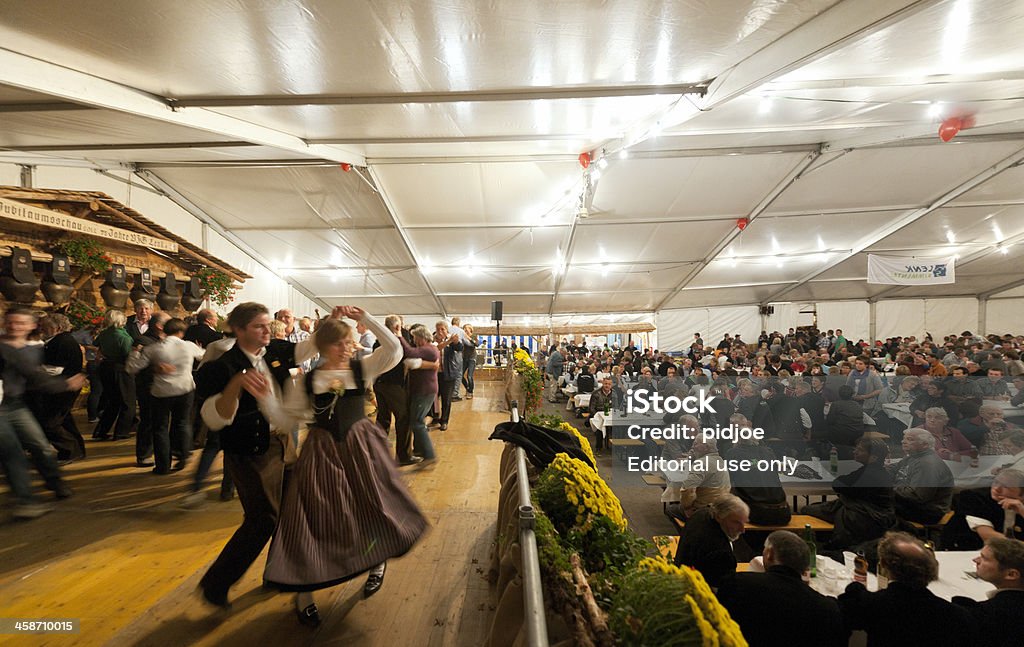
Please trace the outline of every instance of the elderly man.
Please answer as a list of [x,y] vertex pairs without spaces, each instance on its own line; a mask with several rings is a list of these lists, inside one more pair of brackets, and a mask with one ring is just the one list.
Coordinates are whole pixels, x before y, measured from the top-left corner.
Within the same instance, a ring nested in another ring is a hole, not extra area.
[[[763,445],[755,438],[740,439],[726,455],[732,461],[748,460],[754,468],[747,470],[737,470],[729,473],[734,493],[750,506],[750,522],[760,525],[787,525],[791,518],[791,511],[777,472],[769,469],[763,470],[757,467],[760,461],[771,461],[778,458],[773,451]],[[733,414],[730,419],[730,423],[739,429],[749,429],[752,423],[741,414]]]
[[196,314],[197,322],[191,326],[187,327],[183,341],[192,342],[205,349],[210,344],[223,338],[223,334],[217,329],[218,321],[217,315],[213,310],[207,309],[202,309]]
[[745,571],[726,581],[718,591],[717,598],[740,626],[748,644],[766,647],[846,647],[848,640],[837,601],[819,593],[803,582],[802,576],[808,565],[809,551],[803,539],[790,531],[775,531],[767,537],[763,553],[763,572]]
[[974,561],[978,578],[995,586],[996,590],[989,600],[979,602],[969,598],[957,596],[952,599],[953,603],[967,608],[979,626],[982,635],[976,638],[976,643],[1001,647],[1018,646],[1024,639],[1024,542],[1014,539],[996,537],[988,540]]
[[154,303],[147,299],[140,299],[134,302],[134,307],[135,315],[129,316],[125,325],[125,329],[132,338],[134,345],[138,344],[142,336],[145,335],[149,328],[151,318],[153,314]]
[[913,428],[905,432],[902,441],[902,446],[905,456],[894,468],[894,504],[897,515],[903,519],[924,524],[936,524],[950,509],[954,484],[952,472],[935,451],[935,437],[925,429]]
[[438,342],[438,349],[442,353],[442,370],[438,378],[442,409],[440,413],[439,429],[443,431],[447,429],[456,385],[461,380],[462,372],[463,344],[457,331],[449,334],[448,323],[442,320],[435,323],[435,338]]
[[890,584],[883,590],[871,593],[859,582],[851,583],[838,599],[847,629],[867,631],[867,644],[873,647],[903,647],[909,645],[956,645],[991,644],[980,642],[975,634],[973,620],[966,610],[938,597],[926,587],[938,577],[938,564],[934,554],[919,540],[906,533],[889,532],[879,544],[879,567],[888,573]]
[[275,315],[275,319],[282,322],[286,325],[285,334],[285,339],[290,342],[294,343],[298,343],[307,339],[310,337],[310,333],[304,330],[296,324],[296,318],[290,309],[281,309]]
[[802,508],[801,513],[814,516],[834,524],[834,530],[829,547],[833,549],[846,549],[857,544],[878,538],[895,525],[896,521],[893,499],[893,477],[884,469],[884,461],[888,454],[888,448],[882,440],[862,438],[854,448],[853,458],[863,466],[854,472],[837,477],[833,482],[833,489],[839,497],[835,500],[807,505]]
[[687,522],[681,534],[674,562],[677,566],[686,565],[700,571],[710,586],[717,588],[721,586],[730,578],[735,576],[737,562],[733,549],[733,543],[740,539],[749,518],[749,508],[741,499],[732,495],[724,495],[710,506],[700,509]]
[[731,486],[729,473],[724,467],[724,462],[718,453],[717,444],[714,438],[702,434],[694,442],[690,450],[692,466],[685,480],[680,483],[668,483],[664,495],[667,500],[675,499],[677,503],[669,503],[666,512],[670,515],[685,520],[693,515],[700,509],[712,504],[716,500],[729,493]]

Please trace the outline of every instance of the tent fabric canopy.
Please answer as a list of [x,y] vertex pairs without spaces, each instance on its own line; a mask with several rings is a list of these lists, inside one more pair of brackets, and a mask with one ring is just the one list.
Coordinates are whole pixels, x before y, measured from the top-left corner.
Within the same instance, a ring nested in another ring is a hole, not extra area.
[[[759,303],[819,303],[822,311],[864,322],[869,302],[876,302],[876,332],[935,321],[974,308],[933,305],[884,306],[887,301],[936,304],[943,298],[986,299],[1019,287],[1024,268],[1024,42],[1024,14],[1015,0],[930,0],[759,2],[754,0],[682,1],[639,12],[634,1],[484,4],[463,0],[415,3],[226,2],[203,0],[163,9],[157,22],[136,2],[72,3],[44,0],[11,4],[0,18],[0,181],[14,184],[18,165],[117,171],[158,194],[170,213],[205,224],[203,247],[235,246],[305,303],[325,309],[341,303],[420,317],[482,315],[499,299],[509,315],[539,316],[633,314],[707,330],[711,313],[728,325],[760,330]],[[866,283],[866,257],[873,253],[912,259],[957,255],[957,282],[951,286],[901,287]],[[962,117],[974,122],[947,144],[936,136],[941,121]],[[594,161],[584,170],[577,157],[585,151]]]

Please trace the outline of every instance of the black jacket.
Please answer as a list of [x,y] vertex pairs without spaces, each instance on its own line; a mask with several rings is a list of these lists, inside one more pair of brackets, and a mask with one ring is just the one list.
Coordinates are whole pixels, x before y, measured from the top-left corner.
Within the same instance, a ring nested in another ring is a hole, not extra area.
[[1024,643],[1024,590],[1003,589],[996,594],[991,599],[981,602],[968,598],[958,596],[953,598],[952,602],[967,609],[977,623],[981,634],[975,641],[979,644],[989,645],[993,647],[1016,647]]
[[82,348],[70,332],[63,332],[56,335],[46,342],[43,349],[43,364],[51,366],[59,366],[63,368],[60,376],[65,377],[70,377],[78,373],[82,372],[83,358]]
[[[246,391],[242,390],[236,415],[233,422],[220,430],[220,439],[223,452],[241,455],[262,455],[268,450],[270,441],[270,425],[259,409],[256,399]],[[205,364],[197,373],[197,398],[202,401],[223,391],[233,376],[244,369],[252,369],[252,363],[237,344],[215,361]],[[269,349],[263,359],[280,388],[289,373],[289,369],[294,367],[294,344],[286,342],[291,348],[289,359],[287,348],[273,354]]]
[[845,647],[848,643],[848,632],[844,629],[842,617],[837,601],[819,593],[803,582],[800,574],[785,566],[770,566],[765,573],[739,572],[716,592],[718,599],[737,623],[751,647]]
[[719,588],[730,578],[735,576],[737,562],[731,543],[719,524],[711,515],[710,508],[702,508],[688,519],[681,534],[674,562],[677,566],[684,565],[690,566],[701,572],[710,586]]
[[899,582],[891,582],[886,589],[869,593],[862,584],[856,582],[849,585],[844,593],[839,596],[839,604],[847,630],[866,630],[868,647],[906,647],[912,645],[927,645],[933,647],[958,647],[987,644],[979,641],[973,618],[965,609],[941,599],[926,588],[909,587]]
[[571,457],[579,459],[590,466],[595,467],[582,449],[579,440],[575,435],[568,432],[530,424],[520,419],[518,423],[505,422],[496,426],[493,433],[489,436],[489,440],[500,440],[518,445],[524,449],[528,460],[540,470],[545,469],[554,459],[558,453],[565,453]]
[[223,338],[224,334],[214,330],[204,323],[191,325],[185,332],[184,340],[197,343],[200,347],[205,348],[210,344]]

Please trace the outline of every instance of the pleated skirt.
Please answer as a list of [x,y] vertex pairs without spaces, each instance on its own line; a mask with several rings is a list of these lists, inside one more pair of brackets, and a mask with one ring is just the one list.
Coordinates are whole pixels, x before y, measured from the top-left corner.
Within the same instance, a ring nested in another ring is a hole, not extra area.
[[390,454],[386,436],[381,428],[364,418],[353,425],[339,443],[324,429],[311,427],[284,494],[279,523],[271,544],[264,579],[267,585],[286,591],[310,591],[330,587],[356,577],[388,559],[405,555],[426,531],[428,524],[405,485]]

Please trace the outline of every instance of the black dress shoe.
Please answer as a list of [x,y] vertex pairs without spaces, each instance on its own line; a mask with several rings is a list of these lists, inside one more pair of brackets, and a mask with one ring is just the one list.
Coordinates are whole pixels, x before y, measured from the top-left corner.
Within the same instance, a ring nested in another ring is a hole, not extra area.
[[321,619],[316,604],[311,604],[302,610],[295,610],[300,623],[306,626],[313,627],[319,627],[321,623]]
[[143,460],[137,460],[137,467],[142,468],[148,468],[156,466],[153,461]]
[[363,590],[364,598],[369,598],[381,589],[383,583],[386,570],[386,562],[385,564],[385,570],[379,574],[371,573],[368,577]]
[[73,496],[73,492],[71,488],[65,483],[61,483],[54,488],[54,492],[57,499],[65,499],[69,498]]
[[231,605],[228,601],[226,592],[222,594],[214,594],[201,583],[200,583],[197,588],[201,598],[205,603],[224,609],[229,609]]
[[187,464],[187,460],[179,460],[172,466],[171,471],[180,471],[184,470]]
[[422,457],[414,456],[410,458],[399,462],[399,466],[406,466],[415,465],[423,461]]

